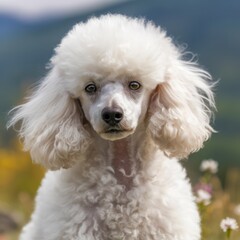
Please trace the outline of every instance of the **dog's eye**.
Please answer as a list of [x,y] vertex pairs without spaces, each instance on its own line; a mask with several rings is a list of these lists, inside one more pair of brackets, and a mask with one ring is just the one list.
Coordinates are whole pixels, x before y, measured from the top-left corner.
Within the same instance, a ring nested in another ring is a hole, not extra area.
[[96,92],[97,90],[97,88],[95,84],[94,83],[90,83],[92,84],[88,84],[85,88],[85,90],[88,94],[92,94]]
[[129,88],[132,90],[138,90],[141,86],[141,84],[139,82],[135,81],[131,81],[129,84]]

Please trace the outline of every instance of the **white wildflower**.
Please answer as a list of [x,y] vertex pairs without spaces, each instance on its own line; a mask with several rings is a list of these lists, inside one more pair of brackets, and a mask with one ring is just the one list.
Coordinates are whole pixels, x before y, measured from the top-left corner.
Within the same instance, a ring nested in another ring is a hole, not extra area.
[[211,159],[207,160],[205,160],[201,163],[200,170],[203,172],[209,172],[213,174],[217,173],[218,169],[218,163],[215,161]]
[[223,219],[220,224],[221,229],[225,232],[238,229],[238,225],[235,219],[227,217],[228,218]]
[[209,205],[210,203],[211,197],[212,197],[210,193],[202,189],[199,189],[196,193],[196,197],[195,199],[198,204],[202,204],[201,203],[205,206]]

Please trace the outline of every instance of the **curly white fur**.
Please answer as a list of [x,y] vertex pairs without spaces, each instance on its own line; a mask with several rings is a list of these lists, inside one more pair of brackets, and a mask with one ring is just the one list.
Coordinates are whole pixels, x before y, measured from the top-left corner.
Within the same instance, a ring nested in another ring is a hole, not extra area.
[[[30,222],[24,229],[21,235],[20,240],[124,240],[200,240],[200,220],[186,173],[176,158],[185,158],[192,152],[197,151],[210,136],[213,130],[210,125],[211,110],[215,105],[209,82],[210,74],[198,68],[197,63],[182,61],[182,53],[159,27],[140,19],[133,19],[120,15],[106,15],[99,18],[92,18],[85,23],[77,24],[67,35],[56,49],[56,53],[52,60],[52,67],[50,72],[27,102],[15,109],[15,114],[10,122],[9,126],[21,121],[20,135],[24,140],[25,149],[29,150],[34,161],[53,171],[48,171],[38,192],[35,211]],[[104,121],[102,114],[105,108],[120,109],[122,114],[120,123],[111,126]],[[128,89],[132,82],[139,84],[139,89]],[[85,87],[89,85],[96,88],[92,93],[88,93]]]

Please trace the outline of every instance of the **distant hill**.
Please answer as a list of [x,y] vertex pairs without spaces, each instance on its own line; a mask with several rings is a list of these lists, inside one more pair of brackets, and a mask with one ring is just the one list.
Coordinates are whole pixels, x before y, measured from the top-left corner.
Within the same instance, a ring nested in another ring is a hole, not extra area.
[[178,44],[187,44],[187,50],[197,54],[200,64],[212,74],[215,80],[220,80],[216,91],[218,110],[216,114],[215,128],[219,131],[206,146],[205,150],[196,155],[192,158],[211,157],[223,161],[226,166],[230,160],[232,164],[239,165],[240,151],[240,110],[239,106],[240,98],[240,83],[239,79],[240,75],[240,16],[239,12],[240,8],[240,0],[234,0],[227,1],[223,0],[198,0],[194,1],[190,0],[181,1],[177,0],[162,1],[156,0],[139,0],[120,3],[114,6],[92,13],[79,15],[58,19],[44,19],[35,23],[21,22],[12,17],[0,15],[0,93],[1,99],[0,104],[1,120],[0,133],[2,145],[8,145],[11,137],[11,132],[7,133],[4,129],[6,118],[6,114],[10,108],[22,99],[23,94],[29,87],[32,83],[35,83],[45,75],[47,71],[45,67],[53,53],[53,50],[63,37],[75,23],[86,20],[90,15],[98,15],[106,13],[119,13],[131,16],[144,17],[162,26],[174,40]]
[[7,15],[5,14],[1,14],[0,12],[0,38],[3,38],[8,37],[12,34],[16,32],[18,32],[22,30],[22,22],[18,19],[12,16]]

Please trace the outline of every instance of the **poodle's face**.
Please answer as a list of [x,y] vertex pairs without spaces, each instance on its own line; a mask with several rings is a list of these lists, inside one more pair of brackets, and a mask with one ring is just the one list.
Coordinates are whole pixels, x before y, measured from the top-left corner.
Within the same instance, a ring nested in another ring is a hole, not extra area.
[[110,79],[90,81],[85,84],[79,97],[84,114],[86,118],[94,130],[103,138],[107,140],[117,140],[126,137],[134,132],[139,124],[143,121],[147,110],[148,103],[150,92],[140,81],[136,81],[125,77],[120,77],[117,79]]

